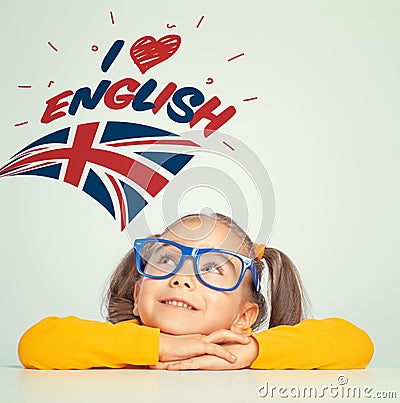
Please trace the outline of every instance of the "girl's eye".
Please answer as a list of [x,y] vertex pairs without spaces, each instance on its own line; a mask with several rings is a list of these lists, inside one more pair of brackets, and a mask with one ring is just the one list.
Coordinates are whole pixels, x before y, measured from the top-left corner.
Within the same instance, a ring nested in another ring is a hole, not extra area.
[[171,265],[175,266],[176,264],[172,258],[167,255],[163,255],[165,256],[160,256],[158,263]]
[[216,274],[222,275],[223,273],[223,271],[221,267],[214,263],[203,267],[201,270],[203,272],[209,274],[207,273]]

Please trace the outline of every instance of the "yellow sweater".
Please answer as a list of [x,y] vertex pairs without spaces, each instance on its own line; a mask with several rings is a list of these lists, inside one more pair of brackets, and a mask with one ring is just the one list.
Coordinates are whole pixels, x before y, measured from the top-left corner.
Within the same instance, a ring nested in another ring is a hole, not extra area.
[[[51,316],[40,321],[25,332],[19,341],[18,350],[19,359],[26,368],[47,369],[87,369],[97,367],[120,368],[132,365],[155,365],[158,361],[159,329],[140,325],[134,319],[115,324],[81,319],[74,316],[62,318]],[[259,343],[259,355],[250,367],[256,369],[346,369],[365,368],[371,360],[374,350],[373,342],[364,331],[344,319],[336,318],[321,319],[307,319],[294,326],[281,325],[252,335]]]

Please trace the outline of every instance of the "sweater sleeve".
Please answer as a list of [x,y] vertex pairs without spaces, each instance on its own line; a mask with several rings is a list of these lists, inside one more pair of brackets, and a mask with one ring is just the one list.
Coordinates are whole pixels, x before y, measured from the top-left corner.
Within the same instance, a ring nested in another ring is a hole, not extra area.
[[346,320],[339,318],[329,318],[321,320],[307,319],[294,326],[284,325],[277,326],[253,335],[259,345],[259,355],[250,367],[254,369],[354,369],[365,368],[372,358],[374,351],[374,346],[368,335],[362,330]]
[[45,369],[86,369],[96,367],[121,368],[128,365],[151,365],[158,363],[159,329],[139,325],[133,321],[126,321],[113,324],[109,322],[101,322],[81,319],[74,316],[70,316],[63,318],[52,316],[42,320],[27,330],[22,336],[18,345],[18,355],[21,362],[26,368]]

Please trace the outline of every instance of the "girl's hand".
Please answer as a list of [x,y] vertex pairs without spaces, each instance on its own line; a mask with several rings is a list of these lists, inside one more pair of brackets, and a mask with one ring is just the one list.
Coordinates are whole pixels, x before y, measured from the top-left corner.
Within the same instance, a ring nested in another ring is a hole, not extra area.
[[[249,344],[251,338],[247,335],[239,334],[229,330],[222,329],[213,332],[209,335],[193,334],[178,336],[160,333],[159,350],[159,360],[161,363],[174,361],[184,362],[189,359],[202,356],[207,357],[213,357],[227,364],[236,362],[235,349],[231,348],[233,346],[243,346]],[[229,349],[221,344],[232,344]],[[155,369],[157,366],[153,366]]]
[[215,370],[240,369],[249,367],[258,356],[258,343],[253,337],[245,336],[249,340],[246,344],[238,343],[226,346],[228,350],[238,358],[234,361],[223,359],[216,355],[205,354],[181,360],[176,360],[172,362],[161,362],[154,366],[149,367],[155,369],[180,370],[196,369],[211,370]]

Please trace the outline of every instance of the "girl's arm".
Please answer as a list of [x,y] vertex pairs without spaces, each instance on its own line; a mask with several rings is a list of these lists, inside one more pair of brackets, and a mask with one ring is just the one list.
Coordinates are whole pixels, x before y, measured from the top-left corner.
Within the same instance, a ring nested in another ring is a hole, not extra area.
[[365,332],[348,321],[340,318],[329,318],[321,320],[307,319],[294,326],[281,325],[252,335],[257,341],[259,348],[258,355],[250,367],[256,369],[350,369],[365,368],[372,358],[374,351],[374,346],[370,338]]
[[319,319],[307,319],[294,326],[280,325],[261,332],[252,334],[251,341],[245,345],[233,344],[228,346],[238,359],[233,363],[229,363],[216,357],[207,355],[171,362],[161,362],[152,368],[174,370],[200,369],[211,370],[236,369],[244,368],[261,369],[350,369],[365,368],[371,360],[374,350],[372,341],[364,331],[344,319],[337,318]]
[[158,362],[159,329],[141,326],[131,321],[127,321],[114,324],[107,322],[100,322],[80,319],[73,316],[62,318],[52,316],[42,320],[26,331],[19,341],[18,350],[19,359],[26,368],[47,369],[85,369],[95,367],[121,368],[127,365],[146,365]]

